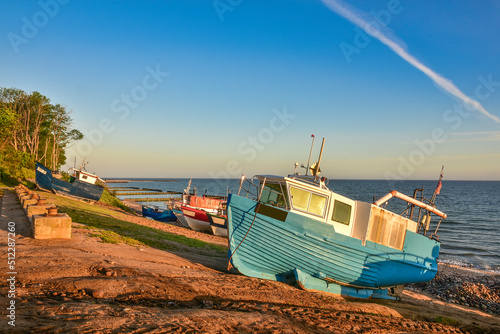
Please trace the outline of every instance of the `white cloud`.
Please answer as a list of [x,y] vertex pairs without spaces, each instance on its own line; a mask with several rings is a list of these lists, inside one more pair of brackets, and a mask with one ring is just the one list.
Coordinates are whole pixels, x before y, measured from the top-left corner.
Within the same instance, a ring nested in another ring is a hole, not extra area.
[[324,4],[334,12],[348,20],[362,29],[368,34],[383,43],[403,59],[426,75],[440,87],[461,100],[466,104],[498,123],[500,123],[500,118],[490,113],[477,101],[470,98],[466,95],[450,81],[423,64],[418,60],[407,52],[402,42],[398,41],[393,37],[389,37],[388,29],[385,29],[384,32],[377,28],[377,26],[370,23],[364,19],[367,15],[343,1],[337,0],[322,0]]
[[481,142],[500,141],[500,131],[481,131],[477,132],[453,132],[449,133],[450,139],[446,141],[449,143],[462,142]]

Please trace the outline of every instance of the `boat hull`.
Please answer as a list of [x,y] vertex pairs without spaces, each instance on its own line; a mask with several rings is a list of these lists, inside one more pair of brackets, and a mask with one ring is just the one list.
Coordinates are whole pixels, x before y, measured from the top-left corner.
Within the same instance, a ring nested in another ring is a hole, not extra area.
[[232,194],[228,199],[228,227],[231,264],[243,274],[249,276],[281,281],[286,281],[283,277],[294,271],[329,284],[374,290],[404,284],[431,280],[437,272],[437,259],[439,252],[439,242],[413,232],[407,231],[403,251],[367,241],[364,246],[361,240],[336,233],[334,226],[291,212],[265,205],[257,206],[258,202]]
[[188,223],[181,210],[174,209],[173,212],[174,214],[184,227],[189,228],[190,228]]
[[153,208],[148,207],[146,206],[142,206],[142,213],[144,217],[147,217],[158,221],[165,222],[173,221],[177,220],[177,218],[175,214],[174,214],[172,210],[167,210],[157,211]]
[[69,195],[92,200],[97,201],[99,200],[103,192],[104,188],[96,185],[76,180],[72,183],[67,182],[53,177],[52,172],[47,168],[38,162],[36,165],[36,184],[42,189],[57,193],[63,193]]
[[210,223],[211,228],[214,235],[227,238],[228,237],[227,222],[226,218],[222,216],[217,216],[212,214],[208,214],[208,216]]
[[208,221],[207,213],[202,210],[195,209],[183,206],[181,208],[184,216],[190,228],[195,231],[202,232],[207,232],[212,233],[212,231],[209,220]]

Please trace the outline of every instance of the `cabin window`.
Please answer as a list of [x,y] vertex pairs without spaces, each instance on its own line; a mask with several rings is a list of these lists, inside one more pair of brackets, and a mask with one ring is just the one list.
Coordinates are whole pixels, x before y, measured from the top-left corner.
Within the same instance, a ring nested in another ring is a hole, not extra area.
[[264,187],[261,194],[260,201],[261,203],[284,207],[286,207],[286,198],[284,197],[284,193],[283,189],[284,185],[277,183],[265,183]]
[[315,194],[311,194],[311,198],[310,202],[309,209],[308,211],[312,213],[320,216],[324,216],[325,207],[326,201],[326,197]]
[[82,179],[87,179],[88,177],[86,175],[82,175]]
[[311,213],[312,214],[320,216],[324,216],[327,199],[327,197],[312,193],[308,191],[301,189],[290,186],[290,192],[293,208],[299,210]]
[[335,199],[334,204],[332,219],[333,221],[341,223],[349,226],[351,214],[351,209],[352,209],[351,205],[342,202]]
[[300,210],[307,211],[309,202],[309,198],[311,194],[310,192],[300,189],[294,187],[290,187],[290,191],[292,199],[293,207],[296,209]]

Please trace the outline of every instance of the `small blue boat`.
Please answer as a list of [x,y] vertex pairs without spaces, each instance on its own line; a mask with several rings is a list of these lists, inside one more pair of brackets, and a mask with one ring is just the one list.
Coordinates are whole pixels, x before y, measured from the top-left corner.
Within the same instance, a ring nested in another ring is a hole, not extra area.
[[[242,178],[238,195],[230,194],[227,207],[227,219],[229,238],[229,266],[248,276],[297,284],[301,288],[318,290],[360,298],[375,297],[389,299],[397,299],[393,292],[401,290],[401,285],[432,280],[436,274],[440,243],[437,234],[438,224],[434,233],[428,234],[431,213],[441,219],[446,218],[445,214],[435,208],[433,202],[427,204],[420,200],[393,191],[374,203],[356,201],[338,194],[327,188],[325,184],[326,179],[317,177],[321,155],[313,176],[292,175],[285,177],[260,175],[250,179]],[[380,207],[395,196],[407,202],[407,209],[403,216]],[[416,211],[417,222],[411,219]]]
[[104,187],[95,184],[96,180],[101,180],[95,175],[82,170],[75,170],[75,174],[71,179],[72,182],[67,182],[54,177],[51,170],[38,162],[36,164],[36,183],[39,188],[50,191],[54,193],[61,193],[72,196],[98,201],[103,193]]
[[160,210],[156,207],[151,207],[142,205],[142,213],[144,217],[147,217],[158,221],[165,222],[174,221],[178,219],[172,210]]

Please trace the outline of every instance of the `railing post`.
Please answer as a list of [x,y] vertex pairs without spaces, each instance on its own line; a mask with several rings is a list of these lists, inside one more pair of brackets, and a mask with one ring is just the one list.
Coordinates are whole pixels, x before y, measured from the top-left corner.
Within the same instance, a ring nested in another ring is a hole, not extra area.
[[257,201],[261,201],[260,200],[262,193],[263,190],[267,179],[268,178],[264,177],[263,182],[260,188],[260,191],[258,191]]
[[245,176],[243,173],[240,179],[240,182],[238,192],[238,197],[240,194],[242,187],[244,178],[245,180]]

